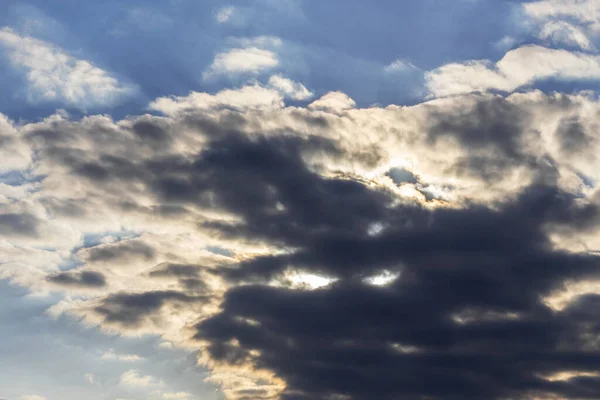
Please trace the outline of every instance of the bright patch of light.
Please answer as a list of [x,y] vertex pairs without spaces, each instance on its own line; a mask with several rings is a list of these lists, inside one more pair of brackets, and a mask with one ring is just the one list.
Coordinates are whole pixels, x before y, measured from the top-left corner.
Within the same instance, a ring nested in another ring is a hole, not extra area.
[[400,273],[385,270],[381,274],[366,278],[364,281],[369,284],[377,286],[385,286],[395,281],[400,275]]
[[399,353],[404,354],[413,354],[421,352],[421,349],[417,347],[408,345],[404,345],[399,343],[394,343],[391,345],[393,349]]
[[544,380],[545,379],[551,382],[563,382],[568,381],[574,378],[585,377],[589,377],[596,378],[600,377],[600,374],[595,372],[589,372],[567,371],[563,371],[548,376],[544,376]]
[[384,227],[383,223],[377,222],[372,224],[371,225],[368,229],[368,234],[371,236],[377,236],[383,231]]
[[320,288],[325,287],[337,281],[337,279],[321,276],[315,274],[305,273],[293,273],[286,277],[289,281],[293,288],[309,290],[315,290]]

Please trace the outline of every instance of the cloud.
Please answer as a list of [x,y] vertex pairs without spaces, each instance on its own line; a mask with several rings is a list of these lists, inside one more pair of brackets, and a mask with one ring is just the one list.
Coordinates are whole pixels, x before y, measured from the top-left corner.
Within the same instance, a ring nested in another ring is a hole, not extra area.
[[25,170],[31,161],[31,155],[30,150],[26,144],[24,143],[14,127],[12,122],[4,115],[0,113],[0,157],[3,161],[0,165],[0,174],[15,170]]
[[137,89],[133,86],[120,83],[116,78],[88,61],[75,58],[62,49],[49,43],[27,36],[20,36],[9,28],[2,28],[0,32],[0,44],[6,51],[12,65],[24,71],[28,84],[27,97],[31,103],[46,102],[59,102],[77,108],[84,109],[88,107],[107,106],[114,105],[135,94]]
[[250,74],[254,75],[274,68],[279,65],[279,60],[277,54],[273,51],[256,47],[248,47],[244,48],[236,48],[217,54],[213,62],[204,74],[204,79],[209,79],[215,76],[222,75],[227,75]]
[[528,45],[510,51],[499,61],[495,64],[482,60],[448,64],[426,73],[426,85],[431,95],[438,97],[480,91],[496,90],[509,92],[545,79],[576,80],[591,80],[600,78],[600,57],[577,52],[571,52],[559,49],[551,49],[535,45]]
[[383,69],[388,73],[405,72],[413,70],[417,70],[418,68],[408,61],[400,59],[397,59],[388,65]]
[[231,6],[225,6],[221,8],[216,12],[215,17],[216,21],[222,24],[227,22],[231,19],[234,14],[236,10],[235,7]]
[[255,84],[256,85],[247,85],[239,89],[225,89],[213,95],[205,93],[191,92],[188,96],[178,97],[166,97],[157,99],[150,104],[149,108],[155,110],[160,111],[168,115],[172,115],[180,112],[197,110],[198,109],[219,109],[250,110],[276,108],[280,108],[284,106],[283,98],[279,91],[263,87]]
[[23,395],[25,396],[21,396],[20,400],[47,400],[46,398],[38,395]]
[[112,349],[107,352],[103,354],[102,354],[101,358],[104,360],[116,360],[128,362],[135,362],[143,360],[143,358],[135,354],[118,354],[113,351]]
[[[141,115],[115,120],[103,115],[75,120],[60,116],[12,127],[28,151],[36,155],[28,169],[31,176],[43,176],[34,190],[0,204],[12,226],[23,226],[21,235],[3,235],[0,257],[12,280],[34,291],[48,288],[66,294],[48,313],[53,316],[69,315],[86,325],[127,336],[156,335],[171,348],[197,350],[198,362],[210,370],[208,377],[230,399],[298,398],[407,399],[593,397],[597,378],[581,374],[593,372],[599,361],[595,349],[599,260],[593,249],[600,248],[598,100],[589,94],[549,95],[534,91],[509,95],[471,94],[433,100],[418,105],[361,108],[344,92],[329,93],[307,107],[286,107],[280,92],[256,84],[213,94],[193,93],[184,97],[159,99],[150,106],[163,116]],[[156,396],[166,395],[157,371],[148,376],[135,369],[121,374],[122,387],[156,390]],[[105,284],[89,291],[90,274],[102,274]],[[563,382],[543,378],[570,371],[581,373]],[[126,361],[127,354],[109,352],[103,358]],[[62,238],[67,226],[77,240]],[[75,263],[75,269],[61,270],[67,260]],[[55,250],[46,244],[58,236]],[[109,236],[114,240],[88,240]]]
[[120,381],[121,385],[133,387],[149,387],[164,386],[164,382],[161,381],[152,376],[146,375],[141,375],[138,371],[134,370],[130,370],[125,372],[121,375]]
[[578,0],[574,1],[564,0],[543,0],[524,3],[522,6],[527,15],[535,19],[542,20],[547,19],[570,18],[574,19],[581,23],[585,26],[589,26],[593,31],[598,32],[600,29],[600,3],[596,0]]
[[280,92],[285,96],[290,98],[294,100],[307,100],[313,97],[313,93],[308,90],[305,86],[300,83],[291,80],[286,78],[279,75],[274,75],[269,78],[268,85],[271,87]]
[[551,21],[545,23],[538,35],[542,39],[549,41],[555,44],[563,44],[574,47],[577,47],[584,50],[594,50],[595,48],[584,32],[581,29],[563,21]]
[[354,100],[344,93],[340,92],[330,92],[325,95],[319,99],[310,104],[309,104],[308,108],[314,110],[322,110],[335,113],[340,113],[346,110],[354,108],[356,104]]
[[59,273],[48,277],[48,280],[53,283],[62,286],[71,286],[87,288],[96,288],[106,286],[106,281],[104,277],[101,273],[89,271],[82,271],[84,272],[77,273],[69,272]]

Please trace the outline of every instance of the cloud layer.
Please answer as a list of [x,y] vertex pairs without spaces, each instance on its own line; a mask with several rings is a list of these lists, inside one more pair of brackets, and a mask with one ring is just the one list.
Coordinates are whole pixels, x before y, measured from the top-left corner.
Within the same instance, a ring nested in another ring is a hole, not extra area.
[[[12,145],[25,150],[12,169],[26,175],[15,187],[4,185],[0,217],[12,230],[3,234],[3,276],[32,290],[70,294],[51,309],[51,315],[74,315],[83,323],[126,335],[153,334],[184,348],[200,348],[197,361],[212,371],[208,379],[218,384],[228,399],[324,399],[328,398],[383,399],[524,398],[550,396],[592,399],[598,388],[596,323],[599,230],[597,100],[585,95],[545,95],[537,91],[509,96],[469,95],[433,101],[410,107],[358,108],[345,93],[330,93],[305,108],[286,106],[279,91],[256,84],[236,90],[156,100],[152,106],[166,116],[137,116],[118,121],[100,115],[73,121],[58,114],[38,123],[3,125]],[[123,387],[157,391],[165,398],[186,398],[158,378],[130,368],[120,376]],[[101,240],[84,241],[92,234]]]
[[0,376],[1,397],[29,400],[88,398],[171,400],[416,400],[595,399],[600,391],[598,317],[600,286],[599,97],[594,90],[600,77],[599,36],[600,1],[592,0],[386,2],[384,8],[363,3],[280,1],[90,3],[61,14],[50,9],[54,0],[24,7],[11,0],[0,6],[0,47],[2,58],[0,85],[15,95],[0,118],[0,302],[9,304],[0,314]]

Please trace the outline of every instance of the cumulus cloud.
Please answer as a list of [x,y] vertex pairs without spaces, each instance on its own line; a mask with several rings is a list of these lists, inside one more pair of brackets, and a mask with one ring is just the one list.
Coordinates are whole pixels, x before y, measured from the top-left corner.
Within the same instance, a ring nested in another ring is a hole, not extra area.
[[552,49],[530,44],[510,51],[496,64],[482,60],[448,64],[426,73],[426,85],[431,95],[438,97],[480,91],[496,90],[510,92],[538,81],[551,78],[565,80],[588,80],[600,78],[600,57],[587,54],[559,49]]
[[[596,350],[598,286],[591,285],[600,271],[600,259],[592,250],[600,248],[598,100],[586,94],[548,95],[535,91],[510,95],[471,94],[433,100],[419,105],[360,108],[343,92],[331,92],[306,107],[286,107],[279,91],[256,84],[213,94],[201,93],[156,100],[151,107],[163,116],[133,116],[117,121],[103,115],[74,120],[58,115],[39,122],[10,126],[25,148],[35,156],[27,167],[31,177],[38,177],[36,189],[0,203],[7,232],[0,231],[0,258],[12,281],[36,291],[43,287],[66,294],[49,312],[53,316],[72,315],[81,323],[124,335],[159,334],[162,348],[180,347],[198,352],[198,362],[210,370],[208,381],[218,385],[228,399],[298,398],[309,399],[348,397],[353,399],[468,398],[592,397],[598,383],[592,375],[599,361]],[[161,379],[131,368],[119,377],[124,390],[150,390],[165,398],[186,398],[182,391],[167,392]],[[130,355],[110,351],[101,358],[134,362]],[[107,232],[134,232],[92,242],[83,238],[108,236]],[[566,381],[547,379],[563,372]]]
[[134,86],[121,83],[119,80],[106,71],[85,60],[78,59],[69,54],[64,50],[50,43],[27,36],[21,36],[9,28],[2,28],[0,32],[0,44],[5,50],[12,65],[20,69],[25,73],[28,85],[27,96],[31,102],[57,102],[78,108],[82,108],[113,105],[134,94],[137,90]]
[[322,110],[335,113],[338,113],[354,108],[356,104],[354,100],[344,93],[340,92],[331,92],[326,94],[319,99],[308,105],[308,108],[314,110]]
[[268,85],[271,87],[280,92],[286,97],[290,98],[294,100],[307,100],[311,98],[314,94],[305,87],[305,86],[298,82],[295,82],[287,78],[283,77],[279,75],[274,75],[269,78]]

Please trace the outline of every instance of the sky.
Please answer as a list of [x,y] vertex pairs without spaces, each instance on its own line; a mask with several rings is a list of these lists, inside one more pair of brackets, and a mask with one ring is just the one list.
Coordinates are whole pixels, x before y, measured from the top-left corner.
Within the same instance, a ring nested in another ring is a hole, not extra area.
[[600,0],[381,0],[368,2],[352,0],[106,0],[98,3],[69,0],[2,0],[0,8],[0,238],[0,400],[516,400],[599,399],[600,388]]

